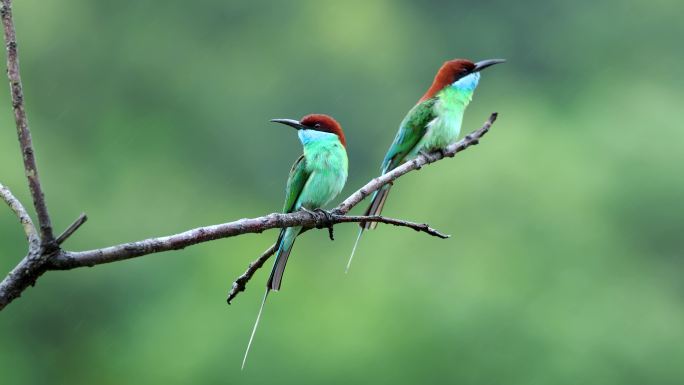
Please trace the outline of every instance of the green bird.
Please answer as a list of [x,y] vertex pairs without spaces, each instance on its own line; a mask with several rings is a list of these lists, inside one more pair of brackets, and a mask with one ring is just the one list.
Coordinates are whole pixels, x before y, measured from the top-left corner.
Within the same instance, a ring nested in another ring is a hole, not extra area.
[[[327,204],[339,194],[345,185],[348,174],[348,160],[346,150],[346,139],[340,124],[330,116],[319,114],[311,114],[303,117],[300,121],[289,119],[274,119],[270,121],[290,126],[298,130],[298,135],[303,147],[303,153],[294,163],[288,176],[283,213],[289,213],[301,210],[311,211],[319,209]],[[276,291],[280,289],[284,271],[296,238],[302,230],[302,226],[282,228],[277,241],[278,247],[274,264],[254,327],[245,354],[242,364],[243,369],[267,297],[270,291]]]
[[[472,99],[474,91],[478,84],[481,70],[491,66],[506,61],[502,59],[485,60],[475,63],[471,61],[462,59],[454,59],[444,63],[438,71],[431,86],[418,102],[407,114],[400,124],[399,129],[382,163],[380,174],[384,174],[420,154],[442,149],[457,141],[460,133],[463,116],[466,108]],[[370,205],[364,215],[380,215],[392,185],[387,184],[373,194]],[[366,229],[374,229],[378,224],[374,222],[361,222],[359,232],[346,268],[348,272],[361,236]]]

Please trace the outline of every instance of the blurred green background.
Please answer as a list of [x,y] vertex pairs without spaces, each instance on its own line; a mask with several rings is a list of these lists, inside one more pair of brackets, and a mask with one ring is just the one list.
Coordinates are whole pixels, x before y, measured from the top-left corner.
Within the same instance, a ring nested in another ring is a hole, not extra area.
[[[478,60],[502,56],[510,61],[485,72],[465,120],[464,131],[475,129],[495,110],[501,117],[481,146],[400,179],[385,210],[388,215],[430,223],[453,236],[444,241],[408,230],[383,226],[363,239],[349,275],[342,273],[358,227],[340,224],[333,244],[325,231],[309,232],[298,241],[281,292],[270,298],[245,371],[238,370],[268,274],[265,268],[230,308],[223,302],[233,279],[278,236],[275,231],[212,242],[187,249],[89,269],[49,273],[0,314],[0,383],[7,384],[200,384],[275,382],[281,384],[419,383],[498,384],[673,384],[684,381],[684,272],[682,231],[684,223],[684,131],[678,115],[684,101],[683,2],[675,0],[639,1],[348,1],[157,1],[15,0],[15,12],[27,106],[45,190],[57,231],[85,210],[91,220],[64,246],[71,250],[88,249],[276,211],[281,207],[286,176],[301,147],[293,132],[267,122],[274,117],[297,118],[312,111],[331,114],[341,122],[349,138],[350,175],[345,196],[373,177],[402,117],[425,91],[441,62],[458,56]],[[7,91],[0,94],[0,179],[29,204]],[[22,232],[8,209],[0,209],[0,271],[9,271],[26,251]]]

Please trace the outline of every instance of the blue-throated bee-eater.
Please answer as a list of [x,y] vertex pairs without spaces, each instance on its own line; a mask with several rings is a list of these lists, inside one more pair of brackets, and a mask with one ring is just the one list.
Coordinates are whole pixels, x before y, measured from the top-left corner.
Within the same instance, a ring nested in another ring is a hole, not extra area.
[[[345,185],[348,173],[348,160],[346,150],[346,139],[340,124],[330,116],[319,114],[305,115],[300,121],[289,119],[274,119],[270,121],[290,126],[298,130],[298,135],[303,147],[303,153],[295,162],[290,171],[286,187],[285,201],[283,209],[284,214],[300,210],[310,211],[319,209],[328,203],[338,195]],[[242,364],[243,368],[269,291],[278,291],[281,286],[284,270],[296,238],[302,230],[302,226],[282,228],[277,241],[277,250],[274,264],[254,327],[252,332]]]
[[[480,71],[491,66],[506,61],[502,59],[485,60],[476,63],[463,59],[454,59],[444,63],[438,71],[431,86],[418,102],[407,114],[400,124],[399,129],[381,165],[381,173],[384,174],[420,154],[442,149],[457,141],[461,128],[462,119],[466,108],[471,100],[480,78]],[[370,205],[364,215],[380,215],[386,201],[391,185],[387,184],[373,194]],[[361,222],[361,227],[346,268],[348,270],[350,266],[359,241],[364,230],[376,228],[377,222]]]

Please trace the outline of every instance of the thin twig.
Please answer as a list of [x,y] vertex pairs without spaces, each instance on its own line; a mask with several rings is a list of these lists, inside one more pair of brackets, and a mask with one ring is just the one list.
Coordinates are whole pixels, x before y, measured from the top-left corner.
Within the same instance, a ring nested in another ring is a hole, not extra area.
[[277,244],[273,244],[257,259],[251,263],[249,265],[246,271],[233,282],[231,289],[228,294],[227,299],[227,303],[230,304],[231,302],[238,294],[246,289],[246,285],[252,277],[257,270],[262,267],[265,262],[277,251]]
[[340,221],[336,223],[359,222],[375,222],[410,228],[418,232],[422,232],[443,239],[448,239],[450,236],[430,227],[428,224],[420,224],[403,220],[402,220],[375,215],[376,216],[332,216]]
[[86,222],[88,218],[85,213],[81,213],[77,219],[60,235],[57,237],[56,242],[59,246],[70,237],[75,232]]
[[41,239],[44,247],[51,250],[56,248],[51,222],[40,181],[34,155],[32,140],[24,105],[24,97],[20,74],[17,46],[14,24],[12,16],[12,7],[11,0],[1,0],[0,9],[0,15],[2,21],[7,53],[7,73],[10,86],[12,103],[17,131],[21,149],[25,171],[34,206],[36,211],[40,228]]
[[0,184],[0,198],[7,203],[11,210],[13,211],[20,221],[27,239],[29,246],[29,250],[38,250],[40,247],[40,239],[30,216],[22,204],[11,192],[6,186]]

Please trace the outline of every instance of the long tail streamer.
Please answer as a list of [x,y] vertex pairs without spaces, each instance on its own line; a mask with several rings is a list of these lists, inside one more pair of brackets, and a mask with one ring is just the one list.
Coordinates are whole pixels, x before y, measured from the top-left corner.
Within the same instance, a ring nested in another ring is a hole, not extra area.
[[248,354],[250,350],[253,340],[256,331],[262,314],[267,297],[270,291],[268,288],[265,293],[258,313],[252,332],[246,349],[242,363],[241,370],[244,369]]
[[349,271],[355,252],[358,245],[361,237],[365,228],[361,227],[350,256],[345,270],[345,275]]

